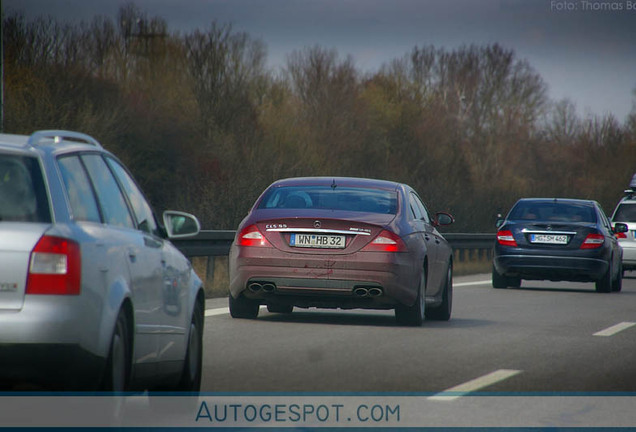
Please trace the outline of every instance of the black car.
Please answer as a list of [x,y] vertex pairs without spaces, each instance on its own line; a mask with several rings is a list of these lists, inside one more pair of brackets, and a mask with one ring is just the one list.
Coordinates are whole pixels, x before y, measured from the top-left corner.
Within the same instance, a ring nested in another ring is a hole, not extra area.
[[586,200],[552,198],[534,199],[520,199],[513,207],[505,219],[498,219],[497,224],[498,230],[494,248],[492,283],[494,288],[519,287],[522,279],[537,280],[595,282],[597,292],[620,291],[622,286],[622,251],[614,234],[627,231],[627,225],[618,222],[613,229],[607,217],[598,203],[594,201]]

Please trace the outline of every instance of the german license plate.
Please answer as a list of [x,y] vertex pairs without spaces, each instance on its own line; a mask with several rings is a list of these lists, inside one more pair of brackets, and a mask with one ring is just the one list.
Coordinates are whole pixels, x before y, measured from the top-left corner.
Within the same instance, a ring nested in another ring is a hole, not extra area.
[[546,234],[530,234],[530,243],[553,244],[558,244],[563,245],[568,243],[568,235]]
[[291,234],[290,242],[290,246],[295,247],[322,248],[345,248],[345,235],[317,234]]

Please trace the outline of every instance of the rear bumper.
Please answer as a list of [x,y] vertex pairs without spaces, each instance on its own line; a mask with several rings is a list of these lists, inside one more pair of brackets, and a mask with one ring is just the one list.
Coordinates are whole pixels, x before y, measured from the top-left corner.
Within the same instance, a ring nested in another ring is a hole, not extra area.
[[[233,247],[230,256],[230,292],[234,299],[242,295],[265,304],[270,303],[286,304],[303,307],[352,308],[366,308],[373,309],[392,308],[399,304],[412,304],[415,300],[418,274],[409,254],[401,253],[366,252],[335,256],[306,254],[298,255],[271,249],[265,250],[258,248],[239,248]],[[383,294],[372,296],[360,296],[354,292],[357,287],[370,288],[379,288]],[[248,288],[252,282],[267,283],[274,285],[275,289],[253,291]]]
[[533,280],[574,281],[590,282],[599,280],[608,271],[608,262],[598,258],[576,257],[550,256],[522,255],[511,255],[499,255],[494,257],[494,264],[497,271],[502,275]]
[[96,309],[95,305],[85,301],[84,296],[61,296],[27,295],[20,310],[0,309],[0,388],[4,389],[15,384],[27,383],[55,390],[93,390],[99,387],[107,353],[97,349],[100,343],[99,330],[101,315]]
[[636,242],[628,242],[619,240],[619,244],[623,251],[623,258],[622,260],[624,270],[631,270],[636,269]]
[[10,390],[18,386],[34,386],[56,391],[65,390],[99,390],[101,383],[106,360],[89,353],[76,345],[52,344],[0,344],[0,390]]

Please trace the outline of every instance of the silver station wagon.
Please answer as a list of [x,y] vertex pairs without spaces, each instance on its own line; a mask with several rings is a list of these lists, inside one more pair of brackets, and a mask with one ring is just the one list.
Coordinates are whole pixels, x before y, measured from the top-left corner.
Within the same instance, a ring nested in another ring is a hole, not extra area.
[[150,206],[128,170],[93,138],[77,132],[59,131],[39,131],[30,136],[0,134],[0,390],[15,389],[90,390],[121,391],[139,389],[199,390],[201,377],[204,294],[201,281],[194,272],[190,263],[167,239],[198,234],[200,227],[196,217],[185,213],[168,211],[163,214],[163,224],[158,223]]

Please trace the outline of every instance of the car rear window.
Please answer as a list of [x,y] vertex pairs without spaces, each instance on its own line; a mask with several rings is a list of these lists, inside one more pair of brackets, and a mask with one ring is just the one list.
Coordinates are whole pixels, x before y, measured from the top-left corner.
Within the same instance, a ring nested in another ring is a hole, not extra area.
[[364,188],[352,188],[342,187],[332,188],[328,186],[284,186],[270,189],[259,203],[258,209],[286,208],[291,209],[323,209],[388,214],[397,214],[397,192],[388,190]]
[[40,165],[35,157],[0,154],[0,221],[39,222],[48,223],[52,221],[44,182]]
[[612,220],[616,222],[636,222],[636,203],[632,204],[620,204],[616,210]]
[[511,211],[508,219],[529,221],[534,220],[552,222],[577,222],[596,223],[596,215],[594,209],[591,205],[559,202],[519,202]]

